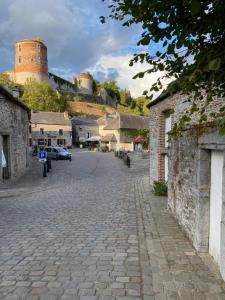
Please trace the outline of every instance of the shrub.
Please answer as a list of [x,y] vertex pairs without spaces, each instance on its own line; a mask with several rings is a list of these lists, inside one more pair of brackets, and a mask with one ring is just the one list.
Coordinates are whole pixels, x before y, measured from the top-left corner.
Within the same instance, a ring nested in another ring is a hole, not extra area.
[[168,187],[167,186],[167,182],[163,180],[159,180],[161,181],[154,181],[153,184],[153,193],[158,196],[167,196]]

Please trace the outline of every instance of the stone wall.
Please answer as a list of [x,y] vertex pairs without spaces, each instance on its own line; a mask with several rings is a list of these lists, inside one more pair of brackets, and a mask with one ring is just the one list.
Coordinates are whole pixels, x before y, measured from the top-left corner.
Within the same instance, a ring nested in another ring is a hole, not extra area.
[[99,129],[98,125],[74,125],[74,123],[72,127],[73,137],[73,142],[79,142],[79,138],[87,139],[88,137],[95,136],[99,136]]
[[[3,147],[3,136],[8,136],[8,146],[9,166],[9,170],[10,178],[13,179],[18,176],[22,175],[25,171],[28,165],[28,135],[29,121],[28,112],[22,107],[11,101],[7,99],[4,95],[0,94],[0,151]],[[3,171],[0,164],[0,184],[2,181],[2,173]]]
[[191,240],[194,240],[195,231],[196,213],[196,207],[198,187],[198,156],[198,138],[190,134],[186,133],[182,138],[177,141],[172,141],[169,148],[168,155],[169,159],[168,186],[169,191],[168,204],[174,214],[180,223]]

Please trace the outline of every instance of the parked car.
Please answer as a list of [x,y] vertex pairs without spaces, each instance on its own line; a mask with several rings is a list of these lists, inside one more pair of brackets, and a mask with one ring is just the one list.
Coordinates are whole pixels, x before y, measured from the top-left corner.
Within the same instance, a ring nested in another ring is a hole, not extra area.
[[72,155],[69,151],[62,147],[45,147],[45,151],[48,153],[48,157],[51,159],[62,160],[68,160],[72,161]]

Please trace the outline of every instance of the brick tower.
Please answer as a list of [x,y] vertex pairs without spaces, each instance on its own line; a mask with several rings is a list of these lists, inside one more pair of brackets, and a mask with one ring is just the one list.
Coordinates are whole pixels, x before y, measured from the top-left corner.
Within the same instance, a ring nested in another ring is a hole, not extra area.
[[24,84],[28,78],[32,78],[38,81],[48,80],[48,67],[47,52],[47,48],[44,43],[41,39],[25,39],[16,42],[15,47],[15,69],[14,74],[16,83]]

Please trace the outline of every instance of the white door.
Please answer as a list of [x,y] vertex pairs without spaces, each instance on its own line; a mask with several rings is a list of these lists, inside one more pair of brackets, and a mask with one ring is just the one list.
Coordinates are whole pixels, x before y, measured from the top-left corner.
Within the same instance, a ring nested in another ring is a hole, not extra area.
[[165,164],[164,168],[165,170],[165,181],[169,180],[168,179],[168,156],[166,153],[165,158],[165,162],[164,160]]
[[165,146],[167,149],[168,145],[168,141],[169,137],[168,133],[171,131],[172,127],[172,120],[171,115],[165,118]]
[[222,206],[222,186],[223,164],[223,151],[211,151],[211,178],[210,201],[210,221],[209,244],[209,252],[213,257],[218,264],[220,264],[220,253],[221,231]]

